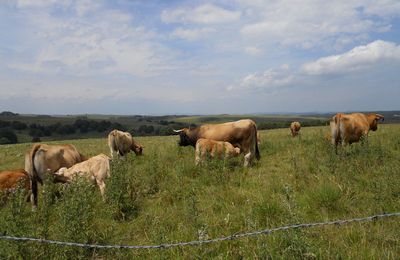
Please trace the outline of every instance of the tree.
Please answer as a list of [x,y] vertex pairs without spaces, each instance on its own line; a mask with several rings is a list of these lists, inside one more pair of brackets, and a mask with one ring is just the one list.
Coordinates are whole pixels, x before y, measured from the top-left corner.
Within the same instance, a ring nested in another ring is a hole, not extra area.
[[14,144],[18,142],[18,140],[17,136],[12,130],[8,129],[1,129],[0,132],[0,144]]

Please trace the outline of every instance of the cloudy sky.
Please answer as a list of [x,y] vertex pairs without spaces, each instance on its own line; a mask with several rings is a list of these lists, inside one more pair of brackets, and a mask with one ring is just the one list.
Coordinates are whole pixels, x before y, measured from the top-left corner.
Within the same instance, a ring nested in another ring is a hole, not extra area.
[[111,114],[198,114],[274,112],[320,112],[400,109],[400,0],[394,0],[211,0],[207,1],[149,0],[1,0],[0,5],[0,111],[8,110],[21,113],[72,114],[96,113]]

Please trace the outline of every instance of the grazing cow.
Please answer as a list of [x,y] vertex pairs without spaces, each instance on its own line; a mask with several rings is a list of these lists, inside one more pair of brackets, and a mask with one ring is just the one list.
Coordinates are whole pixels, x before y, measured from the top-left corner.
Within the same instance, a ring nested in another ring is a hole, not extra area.
[[260,145],[261,143],[261,139],[260,134],[257,130],[257,144]]
[[290,124],[290,129],[292,136],[293,137],[297,136],[299,133],[301,126],[299,122],[295,121]]
[[331,139],[332,143],[336,148],[339,143],[343,145],[350,144],[357,142],[363,137],[367,137],[370,130],[375,131],[377,130],[377,124],[380,119],[384,120],[384,116],[377,114],[370,114],[366,115],[361,113],[348,114],[339,113],[332,117],[330,122],[331,134]]
[[104,200],[105,188],[105,179],[110,177],[110,166],[109,162],[110,158],[104,154],[99,154],[99,155],[92,157],[85,161],[76,164],[69,168],[63,167],[58,170],[55,174],[56,176],[65,182],[69,182],[73,181],[74,177],[78,175],[81,176],[87,177],[90,181],[99,186],[100,191]]
[[110,149],[111,157],[114,158],[114,153],[116,153],[121,156],[123,156],[128,153],[132,150],[137,155],[142,155],[142,152],[144,147],[142,146],[133,139],[130,133],[117,130],[113,130],[109,133],[108,138],[108,145]]
[[230,142],[235,147],[239,147],[244,154],[244,166],[246,167],[250,165],[254,156],[259,160],[260,156],[257,141],[257,128],[255,122],[249,119],[245,119],[237,121],[219,124],[207,124],[192,128],[185,128],[178,130],[173,130],[178,133],[180,136],[179,146],[186,146],[190,145],[194,147],[199,138],[213,139],[211,140]]
[[27,173],[24,169],[18,169],[16,170],[8,170],[0,172],[0,191],[6,196],[19,188],[21,188],[27,191],[28,193],[27,201],[29,201],[30,181],[29,177]]
[[206,160],[207,156],[210,156],[210,158],[215,158],[226,159],[240,155],[240,148],[236,147],[236,149],[231,143],[222,141],[217,141],[209,139],[200,138],[196,143],[195,150],[195,164],[198,165]]
[[30,151],[26,154],[25,159],[25,170],[28,174],[30,178],[31,182],[32,199],[33,207],[36,208],[37,206],[37,183],[39,182],[42,184],[47,175],[53,173],[62,167],[70,167],[75,164],[85,160],[86,158],[78,152],[78,150],[72,144],[58,145],[34,144]]

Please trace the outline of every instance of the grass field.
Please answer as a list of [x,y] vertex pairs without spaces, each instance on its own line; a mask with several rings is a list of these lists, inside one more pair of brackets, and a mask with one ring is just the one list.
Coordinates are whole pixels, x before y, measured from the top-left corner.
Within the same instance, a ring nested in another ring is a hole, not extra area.
[[[113,162],[111,176],[107,183],[107,201],[103,203],[98,189],[82,181],[66,186],[49,182],[39,195],[39,210],[32,212],[30,206],[17,194],[0,207],[0,232],[5,232],[9,235],[28,236],[87,243],[145,245],[213,238],[234,233],[275,227],[289,224],[315,222],[366,216],[384,212],[400,212],[400,125],[381,125],[377,132],[371,133],[367,143],[354,145],[340,149],[337,156],[325,137],[329,127],[302,127],[300,138],[290,138],[288,129],[261,131],[261,160],[249,169],[242,169],[240,159],[229,162],[213,162],[206,166],[197,168],[194,164],[194,149],[190,147],[177,147],[178,136],[154,137],[137,137],[138,141],[145,146],[144,155],[140,157],[130,154],[127,158]],[[173,258],[291,258],[400,259],[400,218],[390,218],[373,222],[285,231],[253,237],[195,247],[148,250],[98,250],[63,247],[41,244],[0,241],[0,258],[10,259],[84,259],[88,258],[115,259],[150,258],[162,259]],[[24,154],[32,144],[0,145],[0,170],[23,167]],[[105,138],[65,141],[56,143],[72,143],[84,154],[90,156],[109,152]]]

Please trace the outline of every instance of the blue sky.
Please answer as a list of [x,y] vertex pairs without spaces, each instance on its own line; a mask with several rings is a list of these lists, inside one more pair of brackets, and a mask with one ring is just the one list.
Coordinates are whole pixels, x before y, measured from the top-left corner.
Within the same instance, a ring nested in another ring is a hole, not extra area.
[[375,110],[400,110],[400,0],[346,0],[326,1],[304,0],[271,1],[267,0],[159,1],[119,0],[115,1],[23,0],[4,0],[0,4],[0,111],[9,110],[20,113],[73,114],[96,113],[115,114],[199,114],[274,112],[321,112]]

